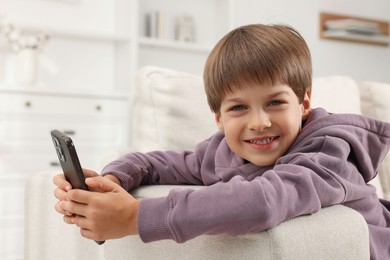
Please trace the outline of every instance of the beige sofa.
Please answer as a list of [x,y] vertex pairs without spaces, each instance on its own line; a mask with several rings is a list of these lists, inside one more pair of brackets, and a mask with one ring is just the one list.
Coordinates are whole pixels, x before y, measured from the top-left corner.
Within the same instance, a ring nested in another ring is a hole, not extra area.
[[[26,188],[26,220],[25,259],[51,259],[232,259],[369,259],[368,231],[366,223],[360,214],[353,210],[339,205],[323,209],[316,214],[300,217],[286,221],[274,228],[263,232],[236,237],[224,236],[202,236],[183,244],[177,244],[172,241],[160,241],[147,244],[142,243],[138,237],[127,237],[120,239],[107,241],[103,246],[97,246],[94,242],[81,238],[76,227],[63,224],[61,217],[53,209],[55,200],[52,194],[53,186],[51,179],[54,173],[46,172],[33,175]],[[207,106],[200,77],[167,69],[154,67],[144,67],[138,73],[134,95],[132,125],[132,151],[147,151],[157,149],[173,149],[177,150],[188,149],[217,130],[214,119]],[[315,78],[313,85],[313,107],[322,106],[332,112],[362,113],[390,122],[390,85],[368,82],[358,85],[353,79],[343,76]],[[390,198],[390,159],[389,154],[381,168],[380,177],[371,183],[376,186],[379,196]],[[146,186],[133,191],[134,196],[139,198],[164,196],[173,186]],[[105,156],[105,161],[113,160],[128,149],[109,151]]]

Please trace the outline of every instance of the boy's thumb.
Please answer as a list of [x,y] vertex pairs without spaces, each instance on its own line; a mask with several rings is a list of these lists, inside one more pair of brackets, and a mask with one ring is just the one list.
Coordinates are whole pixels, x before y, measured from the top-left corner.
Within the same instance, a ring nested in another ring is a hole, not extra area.
[[108,179],[101,176],[96,176],[98,177],[90,177],[85,179],[85,181],[89,188],[91,188],[91,190],[99,190],[103,192],[110,192],[116,189],[117,185],[115,183]]

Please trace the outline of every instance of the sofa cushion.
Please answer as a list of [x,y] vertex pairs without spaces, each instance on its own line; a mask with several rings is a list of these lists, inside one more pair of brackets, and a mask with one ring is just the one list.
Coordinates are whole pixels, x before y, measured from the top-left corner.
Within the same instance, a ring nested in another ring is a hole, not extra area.
[[[382,121],[390,122],[390,84],[381,83],[373,82],[364,82],[359,84],[361,96],[362,104],[362,110],[363,114]],[[385,199],[390,199],[390,153],[385,158],[380,167],[379,172],[379,178],[380,178]]]
[[325,108],[328,112],[337,113],[348,113],[361,114],[361,109],[359,88],[356,82],[351,78],[347,76],[330,76],[326,77],[319,77],[313,79],[312,91],[312,108],[321,107]]
[[164,68],[147,66],[140,69],[137,74],[136,81],[136,86],[134,92],[132,118],[132,145],[135,150],[143,152],[153,150],[174,150],[193,149],[196,144],[218,131],[213,114],[209,108],[204,90],[202,77]]

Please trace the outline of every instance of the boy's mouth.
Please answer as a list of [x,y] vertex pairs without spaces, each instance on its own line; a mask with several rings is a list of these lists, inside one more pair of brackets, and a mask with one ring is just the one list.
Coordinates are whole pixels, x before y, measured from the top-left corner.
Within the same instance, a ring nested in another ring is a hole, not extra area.
[[249,142],[253,144],[257,144],[261,145],[262,144],[266,144],[271,142],[276,138],[274,137],[270,137],[265,139],[259,140],[249,140]]
[[268,144],[272,142],[276,139],[278,138],[275,136],[273,137],[257,138],[253,139],[249,139],[244,142],[246,142],[257,145],[264,145]]

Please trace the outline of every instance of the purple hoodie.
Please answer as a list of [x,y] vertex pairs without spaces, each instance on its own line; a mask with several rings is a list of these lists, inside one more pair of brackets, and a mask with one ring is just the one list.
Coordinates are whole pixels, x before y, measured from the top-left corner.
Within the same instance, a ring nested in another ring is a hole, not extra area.
[[375,177],[379,165],[390,148],[390,124],[357,115],[329,114],[324,109],[314,109],[310,115],[296,140],[284,156],[280,157],[273,166],[261,167],[245,161],[233,153],[228,146],[222,133],[218,133],[198,144],[195,150],[179,153],[170,151],[166,152],[156,151],[144,154],[136,153],[124,155],[104,168],[103,174],[113,173],[121,182],[123,188],[129,191],[141,185],[164,184],[189,184],[210,186],[200,190],[182,189],[173,189],[167,197],[145,199],[141,201],[138,218],[139,235],[144,242],[166,239],[172,239],[180,243],[203,234],[225,234],[236,235],[262,231],[274,227],[283,221],[301,215],[314,213],[327,206],[341,204],[356,210],[364,216],[369,228],[371,257],[375,259],[390,259],[390,202],[378,199],[375,188],[366,183]]

